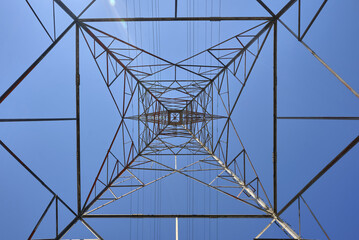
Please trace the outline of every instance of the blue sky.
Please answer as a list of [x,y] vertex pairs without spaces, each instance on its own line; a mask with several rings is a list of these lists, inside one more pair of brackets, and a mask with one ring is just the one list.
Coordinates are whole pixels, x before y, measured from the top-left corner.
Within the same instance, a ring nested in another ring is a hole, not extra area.
[[[359,116],[359,103],[357,98],[322,65],[282,26],[278,24],[278,116]],[[358,135],[359,125],[357,121],[291,120],[278,120],[278,204],[281,209],[305,184]],[[76,155],[75,122],[0,123],[0,139],[55,191],[72,209],[76,209]],[[0,118],[75,117],[75,29],[73,28],[0,106]],[[268,194],[272,196],[272,67],[273,36],[271,32],[234,112],[235,125]],[[111,33],[126,41],[170,60],[176,62],[237,34],[255,23],[251,22],[220,22],[194,23],[180,22],[172,23],[106,23],[94,25]],[[81,98],[81,125],[82,197],[86,197],[120,119],[82,36],[80,40]],[[169,178],[119,201],[115,208],[122,213],[169,214],[173,213],[220,214],[254,213],[237,201],[191,181],[182,176],[173,175]],[[359,210],[354,200],[359,196],[356,190],[359,149],[357,145],[336,165],[303,195],[332,239],[345,239],[355,234],[359,222],[356,214]],[[358,46],[355,42],[358,37],[355,24],[359,5],[356,1],[329,1],[305,38],[305,42],[355,90],[359,91]],[[52,196],[17,163],[5,150],[0,149],[0,187],[2,191],[0,229],[5,239],[23,239],[27,238]],[[4,92],[51,43],[49,39],[25,2],[9,1],[0,10],[2,35],[1,42],[0,93]],[[269,220],[216,220],[200,219],[192,220],[180,219],[180,239],[251,239],[265,227]],[[174,238],[174,219],[121,220],[88,220],[90,225],[106,239],[141,239]],[[132,1],[115,1],[99,0],[82,16],[86,18],[97,17],[154,16],[170,16],[174,13],[172,1]],[[269,16],[255,1],[214,0],[210,1],[179,1],[179,16]],[[52,35],[52,1],[30,1]],[[302,233],[305,238],[325,239],[307,210],[302,216]],[[48,216],[39,228],[38,237],[50,237],[54,232],[54,209],[50,209]],[[322,1],[303,1],[303,27],[307,24]],[[71,23],[71,19],[57,7],[56,12],[56,31],[57,35]],[[90,233],[79,223],[64,238],[92,237]],[[281,19],[295,30],[297,16],[294,5]],[[296,207],[294,205],[282,215],[297,230]],[[75,13],[79,13],[89,1],[64,1]],[[73,217],[60,205],[61,214],[60,228],[65,226]],[[263,1],[277,12],[287,1]],[[273,225],[264,237],[282,237],[280,229]],[[130,106],[129,114],[134,115],[137,111],[135,106]],[[196,157],[180,159],[188,164]],[[166,157],[157,157],[162,161],[167,161]],[[221,112],[220,104],[215,111]]]

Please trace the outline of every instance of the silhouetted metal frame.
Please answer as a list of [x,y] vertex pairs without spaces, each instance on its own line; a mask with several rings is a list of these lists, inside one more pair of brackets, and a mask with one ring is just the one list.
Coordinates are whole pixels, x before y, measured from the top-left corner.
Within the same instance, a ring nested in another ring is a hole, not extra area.
[[[96,38],[84,23],[87,22],[108,22],[123,21],[127,22],[150,21],[231,21],[254,20],[266,20],[270,21],[259,36],[270,27],[274,26],[273,52],[273,192],[274,210],[277,214],[277,119],[284,119],[338,120],[359,120],[359,117],[334,117],[328,116],[324,117],[318,116],[305,117],[301,116],[293,117],[277,117],[277,21],[279,21],[329,70],[345,85],[357,96],[359,95],[351,88],[302,41],[328,0],[324,0],[322,4],[309,24],[302,35],[300,31],[300,0],[299,0],[298,17],[298,36],[279,19],[297,0],[290,0],[276,15],[260,0],[256,1],[273,17],[177,17],[177,0],[175,0],[175,17],[130,18],[94,18],[80,19],[80,16],[96,1],[94,0],[76,17],[60,0],[54,0],[69,16],[73,18],[73,22],[57,37],[54,31],[54,38],[52,38],[40,20],[28,1],[27,2],[38,20],[52,41],[52,43],[35,61],[0,97],[0,105],[7,97],[26,77],[57,44],[69,31],[76,24],[76,118],[50,118],[0,119],[0,122],[20,122],[43,121],[61,121],[76,120],[76,145],[77,179],[77,214],[59,197],[28,167],[0,140],[0,145],[15,159],[54,196],[40,218],[29,238],[31,238],[51,205],[54,201],[56,205],[56,239],[60,239],[77,221],[81,221],[97,238],[102,239],[82,218],[174,218],[178,217],[185,218],[268,218],[268,215],[103,215],[84,215],[85,211],[96,201],[96,198],[90,203],[81,209],[81,172],[80,149],[80,84],[79,61],[79,28],[83,29],[95,40],[101,45],[101,41]],[[278,216],[280,215],[297,200],[302,197],[303,193],[309,188],[359,142],[359,135],[346,147],[301,190],[278,212]],[[75,217],[70,224],[66,226],[64,230],[58,233],[58,217],[57,213],[58,205],[59,200]],[[139,82],[137,78],[128,70],[129,74]],[[102,48],[106,49],[106,46],[102,44]],[[225,67],[228,68],[232,61]],[[213,80],[221,74],[217,74]],[[115,60],[117,56],[112,56]],[[126,66],[122,65],[125,70]],[[194,99],[200,95],[198,94]],[[117,59],[120,64],[122,63]]]

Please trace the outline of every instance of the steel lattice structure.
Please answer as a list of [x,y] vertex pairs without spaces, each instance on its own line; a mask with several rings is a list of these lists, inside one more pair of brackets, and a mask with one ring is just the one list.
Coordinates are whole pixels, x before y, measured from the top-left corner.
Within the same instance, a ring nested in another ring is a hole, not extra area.
[[[269,224],[259,233],[253,233],[256,240],[275,222],[290,239],[304,239],[299,230],[295,229],[282,218],[282,214],[295,203],[302,203],[312,212],[302,195],[337,162],[359,142],[359,135],[337,155],[282,208],[278,210],[277,191],[277,119],[313,119],[358,120],[358,117],[277,117],[277,25],[281,24],[341,82],[358,98],[359,95],[314,52],[303,40],[325,5],[325,0],[307,26],[301,26],[300,0],[289,0],[279,12],[275,13],[261,0],[255,2],[269,13],[270,17],[177,17],[177,0],[174,1],[174,17],[103,18],[80,18],[96,0],[92,1],[78,16],[60,0],[49,0],[58,6],[72,19],[72,23],[59,35],[51,34],[45,27],[30,2],[25,0],[53,43],[46,50],[0,97],[0,104],[6,99],[72,28],[76,28],[76,118],[64,118],[2,119],[1,122],[47,121],[76,121],[77,207],[75,211],[35,173],[4,142],[0,140],[2,147],[51,193],[53,197],[27,239],[34,239],[37,229],[50,208],[56,204],[56,235],[51,239],[62,239],[65,235],[76,223],[81,222],[90,230],[97,239],[104,239],[86,220],[92,218],[250,218],[256,219],[263,218],[269,219]],[[97,27],[92,23],[107,22],[146,22],[173,21],[183,22],[194,21],[256,21],[255,25],[236,35],[179,62],[172,62],[134,45]],[[235,126],[235,120],[232,116],[237,110],[236,106],[262,50],[271,33],[273,37],[273,149],[273,198],[267,194],[252,162]],[[90,190],[84,199],[82,199],[80,143],[80,37],[89,50],[120,116],[121,120],[97,172]],[[118,200],[175,174],[179,174],[230,197],[257,210],[261,214],[196,214],[126,214],[98,213],[101,209],[113,205]],[[298,32],[289,28],[280,18],[290,9],[294,7],[298,3]],[[59,204],[73,214],[73,219],[62,229],[58,228]],[[189,164],[178,163],[177,158],[192,156],[194,160]],[[330,238],[313,213],[313,216],[328,239]],[[131,106],[135,106],[137,112],[132,115],[128,112]],[[214,132],[215,123],[220,128],[219,135]],[[222,106],[219,110],[214,109],[215,104]],[[155,157],[162,155],[167,159],[159,159]],[[211,58],[212,65],[204,60]],[[134,130],[130,129],[129,125],[135,125]],[[176,160],[170,162],[168,158]]]

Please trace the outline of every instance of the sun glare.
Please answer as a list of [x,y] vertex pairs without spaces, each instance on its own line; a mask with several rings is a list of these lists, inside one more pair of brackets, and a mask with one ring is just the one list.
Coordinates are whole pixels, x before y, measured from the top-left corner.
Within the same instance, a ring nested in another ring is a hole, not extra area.
[[115,6],[116,2],[116,0],[109,0],[109,2],[111,6]]

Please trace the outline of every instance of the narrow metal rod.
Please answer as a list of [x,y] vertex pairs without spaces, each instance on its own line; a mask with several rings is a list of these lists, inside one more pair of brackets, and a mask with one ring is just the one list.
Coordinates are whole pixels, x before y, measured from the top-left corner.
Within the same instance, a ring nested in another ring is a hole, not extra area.
[[228,214],[224,215],[218,214],[90,214],[86,215],[83,215],[82,218],[271,218],[271,216],[269,215],[254,215],[248,214],[250,215],[243,214],[245,215]]
[[[0,100],[0,105],[6,98],[26,77],[42,60],[56,45],[66,34],[72,27],[75,23],[75,21],[73,21],[53,42],[35,61],[7,90],[1,95]],[[86,7],[77,17],[78,18],[96,1],[94,0],[93,1],[89,3]]]
[[46,121],[72,121],[77,119],[75,118],[14,118],[10,119],[0,119],[0,122],[29,122]]
[[355,96],[359,98],[359,94],[347,83],[331,68],[310,48],[307,44],[302,41],[301,42],[305,47],[306,48],[311,52],[313,56],[325,66],[335,77],[351,91]]
[[176,217],[175,227],[176,233],[176,240],[179,240],[179,236],[178,231],[179,233],[178,228],[178,217]]
[[[304,41],[300,41],[298,42],[302,43],[305,48],[321,63],[340,81],[343,84],[357,97],[359,98],[359,94],[347,83],[331,68],[307,45]],[[278,21],[297,39],[298,39],[298,37],[284,22],[279,19]]]
[[329,236],[323,227],[320,223],[319,221],[312,210],[309,206],[305,200],[301,195],[300,198],[297,199],[302,199],[308,209],[315,220],[325,235],[328,240],[330,240],[330,237]]
[[301,0],[298,0],[298,35],[297,33],[298,37],[298,40],[302,39],[301,38]]
[[272,219],[272,220],[258,235],[253,239],[260,239],[258,238],[262,236],[260,235],[263,235],[266,230],[275,222],[275,219]]
[[54,0],[52,2],[52,7],[53,13],[52,11],[53,17],[53,27],[54,35],[54,39],[56,39],[56,16],[55,11],[56,13],[55,8],[55,4]]
[[[293,240],[293,238],[254,238],[254,240],[258,239],[259,240]],[[314,240],[312,239],[307,239],[299,238],[297,239],[304,240]]]
[[175,155],[175,168],[177,171],[177,155]]
[[276,214],[277,212],[277,21],[274,22],[273,30],[273,34],[274,38],[273,43],[273,200],[273,209]]
[[31,5],[28,0],[26,0],[26,2],[35,16],[38,21],[42,27],[45,31],[47,35],[48,35],[52,42],[55,40],[53,39],[48,31],[44,25],[41,20],[38,16],[36,12]]
[[299,233],[299,236],[301,236],[301,211],[300,202],[300,198],[298,198],[298,221],[299,231],[298,229]]
[[36,231],[38,227],[42,221],[44,217],[48,211],[56,197],[57,196],[53,196],[53,197],[47,206],[45,210],[38,221],[35,227],[31,233],[28,239],[31,240]]
[[[325,0],[320,7],[311,21],[303,33],[301,37],[301,35],[299,31],[298,35],[301,42],[305,36],[310,28],[311,28],[312,24],[314,23],[316,19],[319,15],[322,10],[327,2],[327,0]],[[300,4],[300,1],[299,2]]]
[[291,8],[293,4],[296,3],[297,0],[292,0],[289,2],[277,13],[276,18],[277,19],[278,19],[286,12],[290,9],[290,6]]
[[282,119],[299,120],[359,120],[359,117],[326,117],[315,117],[311,116],[305,117],[296,117],[292,116],[294,117],[277,117],[277,119]]
[[55,218],[56,230],[55,228],[56,234],[56,238],[58,235],[58,224],[59,226],[58,222],[59,224],[58,208],[58,199],[56,196],[56,200],[55,204],[56,202],[56,207],[55,211],[56,211]]
[[175,0],[175,18],[177,18],[178,6],[178,0]]
[[80,150],[80,85],[79,54],[79,27],[77,23],[76,28],[76,77],[75,75],[76,81],[76,151],[77,173],[77,211],[79,216],[81,212],[81,171]]
[[85,18],[79,19],[79,21],[84,22],[138,22],[155,21],[153,22],[160,21],[234,21],[253,20],[257,20],[263,21],[272,19],[272,17],[137,17],[135,18]]
[[359,135],[348,145],[328,164],[311,180],[307,183],[308,184],[296,194],[278,213],[278,216],[282,214],[295,200],[299,197],[309,188],[322,176],[332,167],[347,153],[359,142]]
[[14,158],[29,172],[32,176],[40,182],[40,184],[44,186],[48,191],[54,195],[56,195],[55,192],[54,192],[43,182],[41,178],[36,175],[26,164],[21,161],[21,159],[4,144],[3,141],[0,140],[0,145]]
[[58,240],[62,238],[77,222],[79,219],[79,218],[77,215],[58,235],[56,238],[56,240]]
[[73,21],[63,32],[46,50],[42,53],[20,77],[3,93],[0,98],[0,104],[4,101],[9,94],[23,81],[26,77],[42,60],[57,44],[66,34],[72,27],[75,23],[75,21]]
[[39,177],[23,162],[21,160],[12,150],[8,148],[4,142],[0,140],[0,145],[16,160],[34,177],[37,181],[51,193],[55,196],[57,196],[57,199],[70,211],[74,214],[76,213],[59,197],[57,195],[52,189],[45,184],[43,180]]
[[82,219],[81,220],[81,221],[88,230],[95,236],[100,240],[103,240],[103,238],[90,226],[87,222]]
[[257,0],[257,1],[269,14],[273,17],[275,17],[275,15],[267,5],[261,0]]

